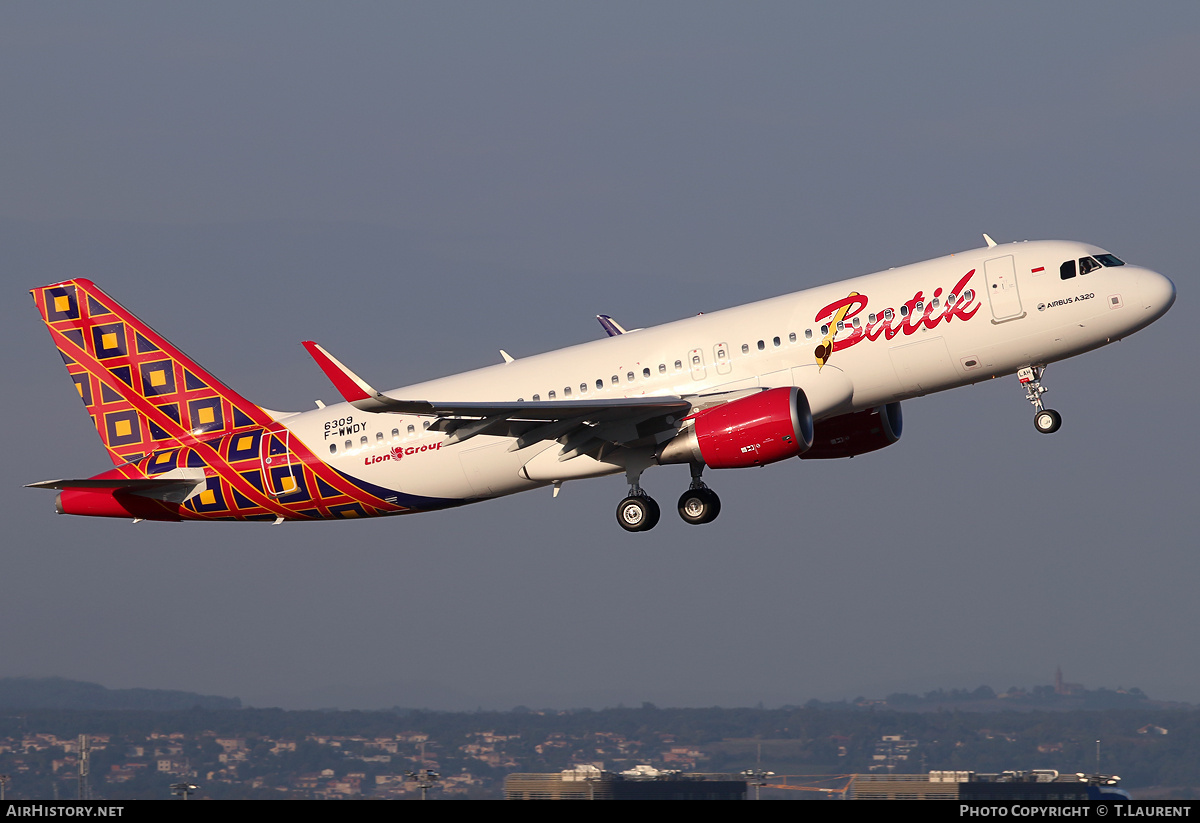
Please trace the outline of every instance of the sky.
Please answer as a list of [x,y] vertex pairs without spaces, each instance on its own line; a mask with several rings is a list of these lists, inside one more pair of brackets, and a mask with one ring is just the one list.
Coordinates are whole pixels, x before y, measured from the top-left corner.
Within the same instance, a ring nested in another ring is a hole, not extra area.
[[[717,3],[161,3],[115,1],[101,4],[11,2],[0,5],[0,359],[5,448],[0,565],[0,676],[61,676],[101,683],[237,696],[251,706],[438,709],[793,704],[988,684],[999,691],[1053,682],[1054,671],[1092,688],[1140,687],[1154,698],[1199,702],[1196,409],[1200,407],[1192,314],[1200,172],[1200,6],[1192,3]],[[400,386],[579,342],[600,337],[598,312],[640,328],[983,245],[983,231],[998,240],[1086,240],[1174,279],[1179,299],[1162,321],[1122,342],[1047,369],[1048,401],[1065,419],[1058,434],[1040,436],[1015,376],[905,402],[902,441],[861,458],[705,473],[724,501],[720,520],[692,528],[668,511],[688,480],[686,466],[651,469],[641,482],[668,510],[654,532],[628,536],[613,522],[623,477],[578,482],[445,512],[346,524],[172,524],[55,516],[52,494],[23,484],[100,473],[109,463],[27,293],[32,286],[87,276],[243,395],[269,408],[303,410],[336,394],[298,343],[315,338],[377,386]]]

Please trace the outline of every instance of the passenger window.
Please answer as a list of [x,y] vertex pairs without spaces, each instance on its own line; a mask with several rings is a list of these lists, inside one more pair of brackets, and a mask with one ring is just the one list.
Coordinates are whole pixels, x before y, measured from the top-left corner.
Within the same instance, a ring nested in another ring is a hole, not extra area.
[[805,332],[805,336],[806,340],[811,340],[813,335],[812,334],[812,330],[810,329],[806,329]]
[[330,444],[329,450],[331,454],[336,454],[337,452],[337,448],[336,444]]
[[646,366],[643,370],[643,375],[644,379],[649,379],[651,376],[651,370]]
[[829,328],[828,324],[822,324],[820,331],[823,336],[828,334]]
[[674,363],[674,369],[677,373],[682,370],[682,361],[677,359]]
[[660,364],[658,368],[659,373],[662,374],[666,374],[667,370],[667,368],[665,364]]
[[[588,389],[588,383],[580,383],[580,394],[582,395],[587,393]],[[598,386],[602,385],[602,381],[597,380]]]
[[400,435],[400,433],[399,429],[394,428],[391,433],[391,437],[394,439],[398,439]]
[[773,338],[773,343],[774,347],[779,347],[781,344],[781,339],[777,336]]
[[[619,375],[615,374],[611,378],[611,385],[619,385]],[[598,383],[601,381],[597,381]]]
[[348,439],[348,440],[345,441],[345,447],[348,451],[352,449],[352,441]]
[[908,305],[902,305],[900,309],[900,313],[902,317],[907,317],[909,313]]
[[918,301],[915,305],[915,312],[919,314],[923,312],[924,308],[924,301]]
[[360,439],[360,444],[362,447],[366,447],[368,443],[368,437],[364,434]]
[[407,426],[407,432],[410,436],[414,434],[415,432],[415,427],[412,423]]
[[931,309],[936,311],[939,308],[940,302],[938,298],[934,298],[931,303]]
[[891,308],[887,308],[884,313],[884,317],[886,321],[891,321],[894,317],[894,313]]
[[384,436],[382,432],[377,432],[376,435],[376,440],[377,442],[381,442],[384,440]]
[[431,421],[425,420],[427,421],[423,421],[423,429],[428,430],[431,424]]
[[875,313],[870,313],[868,319],[868,324],[873,324],[876,322],[877,318]]
[[693,355],[692,360],[692,366],[699,366],[701,362],[701,358],[697,355]]
[[570,388],[569,386],[564,388],[564,397],[566,397],[571,396],[572,392],[571,387]]
[[852,324],[854,328],[859,328],[861,324],[860,318],[856,316],[853,319]]
[[762,339],[757,342],[757,349],[762,352],[765,348],[765,343]]
[[744,354],[745,355],[749,353],[749,345],[744,343],[741,347],[742,354]]
[[548,392],[548,399],[552,400],[557,398],[556,397],[556,393],[553,389]]
[[540,402],[540,395],[535,393],[532,397],[533,402]]
[[631,371],[627,373],[627,381],[631,383],[634,382],[635,378],[635,372]]
[[974,298],[973,290],[968,289],[966,292],[965,291],[963,297],[968,303]]
[[1064,280],[1074,278],[1076,275],[1076,265],[1074,260],[1069,260],[1060,265],[1060,279]]

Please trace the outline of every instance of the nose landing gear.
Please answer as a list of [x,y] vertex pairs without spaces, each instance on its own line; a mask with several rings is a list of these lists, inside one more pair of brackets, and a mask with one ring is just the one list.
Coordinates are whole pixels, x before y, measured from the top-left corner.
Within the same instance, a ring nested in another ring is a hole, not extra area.
[[1057,411],[1045,408],[1040,397],[1049,389],[1041,385],[1041,379],[1045,370],[1044,366],[1032,366],[1021,369],[1017,373],[1019,380],[1026,390],[1026,398],[1035,408],[1034,425],[1038,432],[1045,434],[1051,434],[1055,432],[1061,427],[1062,421],[1061,415]]

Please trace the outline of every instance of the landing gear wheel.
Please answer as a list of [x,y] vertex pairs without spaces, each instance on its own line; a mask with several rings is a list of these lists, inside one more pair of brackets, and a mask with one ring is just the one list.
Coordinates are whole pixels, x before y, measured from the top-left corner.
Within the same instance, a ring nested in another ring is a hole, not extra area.
[[721,511],[721,504],[718,495],[710,489],[706,488],[688,489],[680,498],[678,504],[678,511],[680,516],[686,523],[696,525],[704,524],[714,521]]
[[618,522],[625,530],[632,532],[648,531],[658,523],[661,513],[658,504],[650,497],[642,495],[628,497],[622,500],[617,508],[616,515]]
[[1045,434],[1050,434],[1055,432],[1061,427],[1062,421],[1061,416],[1057,411],[1049,409],[1044,409],[1037,412],[1034,419],[1034,425],[1038,432]]

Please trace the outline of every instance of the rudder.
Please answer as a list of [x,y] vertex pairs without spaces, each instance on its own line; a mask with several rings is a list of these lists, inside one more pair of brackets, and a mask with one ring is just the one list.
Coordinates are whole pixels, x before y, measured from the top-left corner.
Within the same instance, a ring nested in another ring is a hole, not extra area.
[[223,384],[87,279],[75,279],[30,290],[36,305],[114,464],[119,466],[161,449],[190,444],[244,427],[270,425],[271,415]]

